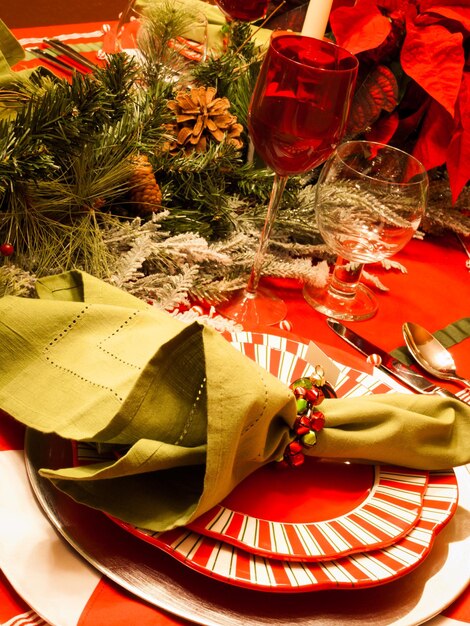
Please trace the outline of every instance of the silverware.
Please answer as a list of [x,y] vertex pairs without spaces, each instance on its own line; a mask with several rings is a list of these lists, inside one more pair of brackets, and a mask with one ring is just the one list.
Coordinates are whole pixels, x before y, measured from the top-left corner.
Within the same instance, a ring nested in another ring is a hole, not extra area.
[[59,59],[54,55],[52,55],[43,50],[39,48],[29,48],[28,51],[40,59],[45,61],[49,64],[55,68],[71,74],[75,71],[79,71],[76,66],[72,66]]
[[92,70],[96,69],[96,65],[86,57],[67,44],[56,39],[44,39],[44,43],[45,43],[53,49],[60,53],[64,56],[67,57],[76,63],[88,69]]
[[377,367],[388,372],[417,392],[425,394],[433,394],[457,399],[463,402],[459,398],[449,391],[434,384],[426,378],[402,363],[391,355],[332,318],[328,318],[327,323],[332,330],[349,344],[367,356],[376,355],[380,358]]
[[458,375],[456,371],[456,366],[453,358],[451,354],[431,333],[421,326],[410,322],[405,322],[402,328],[405,341],[409,351],[420,366],[429,373],[437,378],[459,382],[465,387],[470,387],[470,380]]

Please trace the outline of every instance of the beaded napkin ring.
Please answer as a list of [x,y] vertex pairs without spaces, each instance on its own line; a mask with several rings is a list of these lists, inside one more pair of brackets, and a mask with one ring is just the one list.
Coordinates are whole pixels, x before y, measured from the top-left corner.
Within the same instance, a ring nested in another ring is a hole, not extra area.
[[278,467],[297,467],[303,464],[304,460],[303,448],[313,447],[317,441],[317,433],[322,430],[325,424],[325,416],[318,408],[325,398],[334,398],[338,396],[332,386],[325,378],[323,369],[317,365],[314,371],[310,376],[297,379],[288,387],[293,391],[296,399],[297,416],[293,429],[295,437],[286,447],[283,457],[278,462]]

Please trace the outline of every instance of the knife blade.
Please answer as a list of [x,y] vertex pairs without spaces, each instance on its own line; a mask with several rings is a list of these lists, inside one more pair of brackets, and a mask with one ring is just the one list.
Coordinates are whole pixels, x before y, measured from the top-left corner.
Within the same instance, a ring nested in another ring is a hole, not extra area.
[[328,318],[327,323],[334,332],[349,344],[362,353],[367,356],[374,354],[378,355],[381,359],[381,363],[379,367],[404,383],[412,389],[420,393],[427,394],[432,394],[454,398],[461,401],[458,397],[446,389],[434,384],[425,377],[405,365],[388,353],[334,319]]

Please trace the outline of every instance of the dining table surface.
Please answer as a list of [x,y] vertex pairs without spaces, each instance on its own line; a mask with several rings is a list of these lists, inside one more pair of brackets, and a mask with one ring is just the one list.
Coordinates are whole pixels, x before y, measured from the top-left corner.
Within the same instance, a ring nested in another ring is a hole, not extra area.
[[[131,624],[161,626],[195,623],[226,624],[223,614],[207,623],[198,612],[171,611],[171,603],[161,606],[136,595],[89,564],[54,529],[33,496],[24,467],[24,427],[4,413],[0,420],[0,501],[11,499],[12,516],[21,516],[15,521],[0,521],[0,625],[16,625],[91,626]],[[375,290],[379,309],[372,319],[359,322],[345,322],[348,326],[387,352],[403,346],[402,325],[408,321],[419,323],[433,333],[470,317],[470,276],[469,257],[460,239],[451,231],[414,238],[394,259],[401,264],[403,271],[375,266],[370,270],[379,276],[387,290]],[[407,626],[425,622],[435,626],[460,626],[470,623],[470,558],[459,574],[459,583],[456,590],[443,585],[441,601],[437,609],[398,612],[396,617],[380,617],[380,602],[392,598],[398,609],[401,593],[404,603],[409,590],[417,604],[426,592],[426,584],[412,572],[399,580],[376,586],[370,596],[370,590],[309,592],[313,614],[319,597],[323,602],[336,604],[342,608],[336,620],[318,617],[318,625],[349,624],[385,624]],[[332,358],[361,371],[375,372],[366,359],[343,341],[327,326],[325,316],[311,308],[302,296],[302,286],[297,280],[265,277],[261,281],[286,301],[287,313],[284,323],[259,329],[263,333],[283,336],[304,343],[314,342],[322,347]],[[94,20],[72,13],[69,21],[60,24],[56,12],[48,21],[40,11],[37,19],[4,21],[26,49],[46,37],[59,37],[95,60],[103,34],[103,24],[111,18],[104,12]],[[449,346],[459,373],[470,379],[470,338]],[[239,611],[252,616],[251,603],[259,602],[259,594],[248,592],[239,596]],[[470,402],[470,390],[468,397],[460,384],[428,378]],[[296,614],[296,599],[285,596],[287,606],[292,606],[292,624],[305,623],[305,618]],[[224,595],[224,584],[208,581],[203,593]],[[469,514],[450,522],[455,527],[459,519],[466,538],[470,535]],[[188,571],[188,584],[197,589],[197,574]],[[21,66],[32,67],[42,62],[29,56]],[[447,534],[443,534],[439,549],[444,551]],[[275,616],[259,624],[276,624]],[[184,581],[185,565],[177,564]],[[371,601],[368,612],[359,604]]]

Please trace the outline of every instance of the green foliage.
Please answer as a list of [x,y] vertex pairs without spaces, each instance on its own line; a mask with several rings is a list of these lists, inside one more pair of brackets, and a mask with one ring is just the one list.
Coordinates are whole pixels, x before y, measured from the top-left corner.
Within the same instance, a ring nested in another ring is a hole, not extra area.
[[228,44],[227,50],[217,58],[209,57],[206,62],[198,65],[194,71],[195,80],[199,83],[206,86],[215,85],[220,96],[225,96],[231,101],[231,110],[237,117],[240,123],[246,127],[247,123],[249,102],[264,54],[253,43],[249,24],[235,21],[226,27]]
[[[0,120],[0,240],[13,242],[16,258],[26,270],[39,274],[79,267],[103,277],[109,269],[106,248],[102,243],[101,228],[110,220],[117,220],[133,212],[131,193],[132,156],[140,153],[147,154],[163,192],[165,207],[169,212],[166,226],[171,234],[194,232],[214,242],[237,230],[237,214],[231,210],[230,197],[243,195],[252,208],[267,201],[271,184],[271,174],[245,163],[245,154],[224,143],[212,143],[205,154],[171,155],[162,148],[167,138],[165,125],[173,119],[167,104],[181,84],[168,78],[183,69],[175,63],[175,51],[167,44],[188,27],[188,15],[176,10],[171,0],[165,0],[147,14],[141,39],[142,62],[138,63],[126,54],[112,54],[105,66],[89,74],[74,74],[70,82],[45,73],[34,73],[29,80],[0,90],[0,105],[8,106],[9,115]],[[230,48],[218,64],[218,75],[210,81],[219,87],[218,95],[233,98],[232,110],[245,124],[248,106],[246,93],[250,93],[259,64],[257,53],[249,41],[249,29],[245,24],[232,28]],[[208,75],[216,65],[210,60],[198,66],[195,77]],[[243,95],[233,86],[238,82]]]

